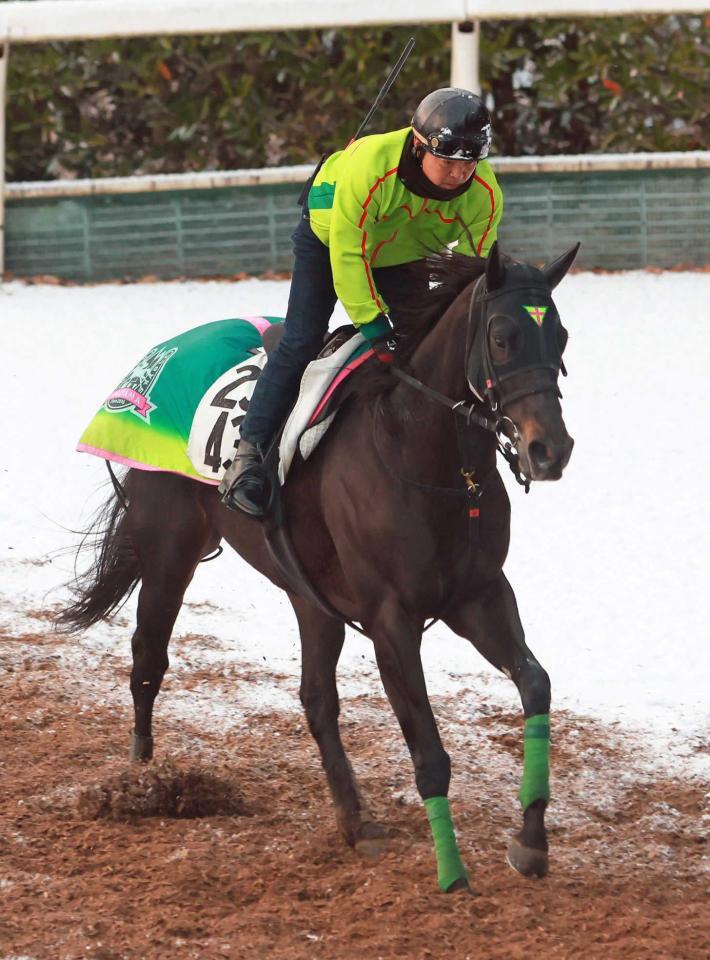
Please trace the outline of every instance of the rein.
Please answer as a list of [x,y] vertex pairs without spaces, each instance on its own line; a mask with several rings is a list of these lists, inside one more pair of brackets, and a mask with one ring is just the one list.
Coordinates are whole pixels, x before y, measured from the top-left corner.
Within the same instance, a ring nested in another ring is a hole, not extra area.
[[[521,474],[519,463],[519,456],[515,448],[519,436],[514,423],[509,417],[499,414],[491,418],[476,412],[474,402],[456,401],[437,391],[398,368],[393,366],[390,371],[400,380],[422,393],[430,399],[449,408],[451,412],[464,418],[467,426],[474,424],[496,435],[497,450],[506,461],[518,484],[524,487],[526,495],[530,490],[530,481]],[[451,493],[458,492],[469,494],[475,489],[480,496],[481,484],[472,484],[473,471],[467,471],[462,465],[461,473],[466,483],[466,489],[460,491],[456,488],[446,488],[423,484],[403,478],[397,477],[410,485],[433,492]],[[457,423],[457,436],[460,452],[462,452],[461,434]],[[507,439],[503,441],[500,433],[505,433]],[[381,461],[385,462],[378,451]]]
[[418,380],[398,367],[392,366],[391,372],[398,378],[436,402],[447,406],[453,413],[465,417],[467,424],[473,423],[491,432],[497,432],[500,422],[506,418],[501,417],[489,418],[475,412],[474,404],[463,401],[455,401]]

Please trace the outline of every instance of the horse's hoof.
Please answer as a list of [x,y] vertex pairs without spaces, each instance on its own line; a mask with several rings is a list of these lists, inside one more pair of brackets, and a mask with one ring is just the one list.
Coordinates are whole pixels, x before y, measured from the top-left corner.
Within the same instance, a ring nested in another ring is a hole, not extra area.
[[373,821],[367,821],[359,827],[353,847],[358,854],[367,858],[376,858],[387,850],[389,843],[389,833],[383,826]]
[[153,740],[152,736],[142,736],[133,732],[131,736],[129,759],[132,762],[146,762],[151,760],[153,756]]
[[452,884],[447,887],[445,892],[448,894],[461,891],[471,896],[477,896],[470,886],[466,876],[462,876],[455,880]]
[[523,845],[517,838],[513,838],[509,845],[507,853],[507,860],[510,866],[525,877],[536,877],[541,878],[547,875],[549,868],[548,852]]

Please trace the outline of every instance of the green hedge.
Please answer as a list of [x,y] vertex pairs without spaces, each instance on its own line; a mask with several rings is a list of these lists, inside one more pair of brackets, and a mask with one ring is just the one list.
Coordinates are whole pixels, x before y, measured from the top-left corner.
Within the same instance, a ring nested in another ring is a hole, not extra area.
[[[11,50],[9,74],[7,176],[11,181],[256,167],[306,162],[345,143],[353,133],[410,34],[416,37],[416,49],[372,127],[374,131],[406,125],[418,100],[434,87],[448,84],[450,64],[450,26],[297,31],[16,46]],[[511,155],[708,148],[709,138],[703,95],[708,79],[704,24],[700,17],[665,17],[487,22],[483,25],[481,76],[494,117],[496,152]]]

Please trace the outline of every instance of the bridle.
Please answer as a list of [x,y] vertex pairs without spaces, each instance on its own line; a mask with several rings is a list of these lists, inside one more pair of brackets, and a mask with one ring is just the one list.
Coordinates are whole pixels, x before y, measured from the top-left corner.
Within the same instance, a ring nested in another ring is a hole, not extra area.
[[[471,375],[471,360],[476,335],[480,335],[482,316],[478,316],[478,303],[496,298],[486,293],[479,297],[484,279],[483,275],[475,282],[471,295],[467,324],[467,345],[465,353],[465,378],[473,396],[473,402],[455,400],[435,390],[393,364],[389,368],[394,376],[432,400],[449,408],[455,418],[463,487],[440,487],[397,476],[378,446],[376,426],[383,396],[378,397],[375,413],[371,420],[373,446],[381,464],[393,478],[431,495],[466,496],[468,521],[467,552],[469,558],[481,536],[478,520],[480,514],[479,501],[490,477],[496,473],[495,460],[482,478],[476,473],[479,460],[471,456],[470,470],[466,466],[471,447],[469,440],[472,424],[495,436],[498,450],[508,463],[517,481],[529,491],[529,481],[521,475],[517,447],[520,437],[514,422],[502,412],[505,405],[511,401],[511,395],[501,387],[509,378],[493,364],[489,347],[490,318],[485,325],[485,343],[481,345],[482,370],[488,373],[481,392]],[[278,497],[276,517],[265,521],[266,541],[271,555],[287,582],[296,593],[306,597],[329,616],[342,621],[362,634],[367,635],[363,627],[345,617],[313,586],[294,549],[281,515],[281,501]],[[563,347],[558,346],[556,367],[550,367],[543,353],[543,363],[529,365],[524,369],[529,372],[537,367],[554,371],[554,376],[546,376],[519,396],[557,389],[557,373],[564,370],[561,357]],[[443,615],[441,611],[421,628],[426,631]],[[524,372],[521,367],[514,372]],[[549,288],[544,293],[549,297]]]
[[[523,289],[528,293],[533,289],[529,284],[524,287],[509,287],[491,291],[484,290],[486,277],[482,275],[474,282],[468,313],[465,358],[465,378],[473,397],[472,401],[456,401],[425,384],[396,365],[391,366],[392,374],[433,401],[448,407],[457,417],[463,418],[465,428],[473,424],[495,435],[497,450],[509,465],[517,482],[529,493],[530,481],[522,475],[517,447],[520,435],[514,421],[502,412],[504,406],[523,397],[543,392],[554,392],[560,397],[557,381],[559,370],[564,369],[560,355],[557,359],[544,349],[541,361],[524,365],[501,374],[491,359],[489,340],[491,317],[487,316],[484,323],[484,305],[506,294]],[[524,373],[538,373],[534,383],[516,390],[506,390],[505,383]],[[471,374],[471,354],[476,349],[480,349],[480,372],[483,383],[472,382]],[[463,455],[461,432],[457,421],[457,430],[460,451]],[[468,484],[471,472],[462,467],[462,473]],[[540,292],[549,298],[549,290],[540,287]]]

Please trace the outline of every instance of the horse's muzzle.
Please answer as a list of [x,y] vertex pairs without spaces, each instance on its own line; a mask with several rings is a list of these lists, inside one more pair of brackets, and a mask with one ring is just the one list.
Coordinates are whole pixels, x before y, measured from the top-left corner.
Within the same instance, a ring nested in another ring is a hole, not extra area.
[[540,440],[533,440],[526,448],[527,457],[521,459],[521,464],[524,459],[528,459],[530,479],[537,481],[548,480],[557,480],[561,478],[563,471],[570,459],[574,443],[573,439],[568,436],[562,443],[547,443]]

